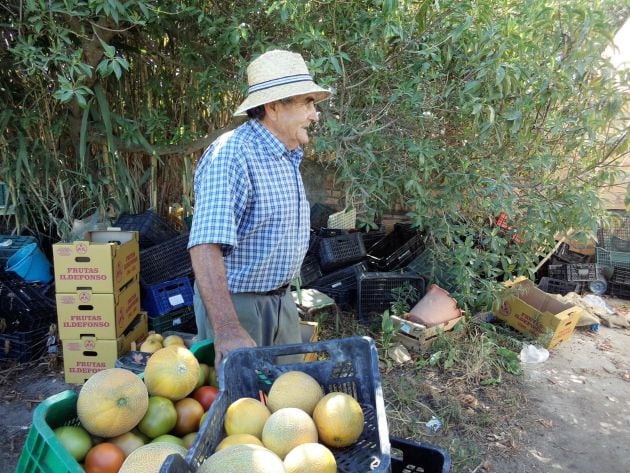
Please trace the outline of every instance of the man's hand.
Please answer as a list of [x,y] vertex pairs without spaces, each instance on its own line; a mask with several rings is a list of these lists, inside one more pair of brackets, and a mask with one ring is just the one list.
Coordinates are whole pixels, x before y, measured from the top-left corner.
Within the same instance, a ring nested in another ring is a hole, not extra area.
[[245,329],[238,323],[229,323],[218,327],[214,328],[215,334],[214,346],[215,356],[215,371],[219,373],[219,367],[225,355],[231,350],[239,348],[256,347],[256,343]]

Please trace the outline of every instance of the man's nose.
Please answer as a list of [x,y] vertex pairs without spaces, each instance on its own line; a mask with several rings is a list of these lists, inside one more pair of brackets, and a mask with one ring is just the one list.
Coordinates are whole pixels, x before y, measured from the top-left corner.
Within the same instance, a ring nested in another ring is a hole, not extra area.
[[320,112],[314,109],[309,113],[309,119],[314,122],[318,122],[319,120]]

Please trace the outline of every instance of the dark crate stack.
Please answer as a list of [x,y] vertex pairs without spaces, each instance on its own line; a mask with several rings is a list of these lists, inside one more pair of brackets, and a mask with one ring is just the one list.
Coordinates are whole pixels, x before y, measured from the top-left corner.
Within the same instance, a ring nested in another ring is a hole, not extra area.
[[196,333],[193,308],[193,276],[192,263],[187,248],[189,234],[185,233],[181,234],[153,212],[149,210],[139,214],[121,214],[115,225],[125,230],[134,230],[139,232],[140,242],[140,264],[141,306],[149,314],[149,328],[159,333],[175,329],[189,333]]
[[[345,310],[357,309],[359,321],[369,323],[367,314],[382,314],[397,299],[393,291],[406,283],[419,290],[420,298],[424,295],[424,278],[404,268],[424,250],[424,237],[409,224],[397,223],[389,233],[382,228],[370,231],[360,231],[356,229],[337,229],[322,227],[311,229],[309,248],[300,272],[301,287],[315,289],[334,299],[338,306]],[[359,284],[363,284],[362,297],[359,293]]]
[[13,274],[0,269],[0,348],[0,360],[9,360],[13,362],[28,362],[46,354],[49,328],[56,320],[55,300],[49,295],[50,285],[28,284]]

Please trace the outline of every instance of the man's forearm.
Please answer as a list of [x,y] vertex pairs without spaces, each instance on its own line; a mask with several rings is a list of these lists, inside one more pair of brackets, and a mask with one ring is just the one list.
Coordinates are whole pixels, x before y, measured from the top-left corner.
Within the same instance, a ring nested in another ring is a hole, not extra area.
[[190,254],[197,285],[216,336],[222,332],[225,328],[240,324],[228,290],[226,273],[220,246],[215,244],[196,245],[190,249]]

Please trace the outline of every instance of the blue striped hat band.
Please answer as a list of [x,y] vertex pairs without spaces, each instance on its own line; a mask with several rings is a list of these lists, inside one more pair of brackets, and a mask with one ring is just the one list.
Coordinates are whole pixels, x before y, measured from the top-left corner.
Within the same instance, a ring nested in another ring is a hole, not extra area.
[[293,83],[302,82],[313,82],[313,78],[308,74],[300,74],[296,75],[292,75],[259,83],[251,86],[248,89],[248,94],[276,87]]

